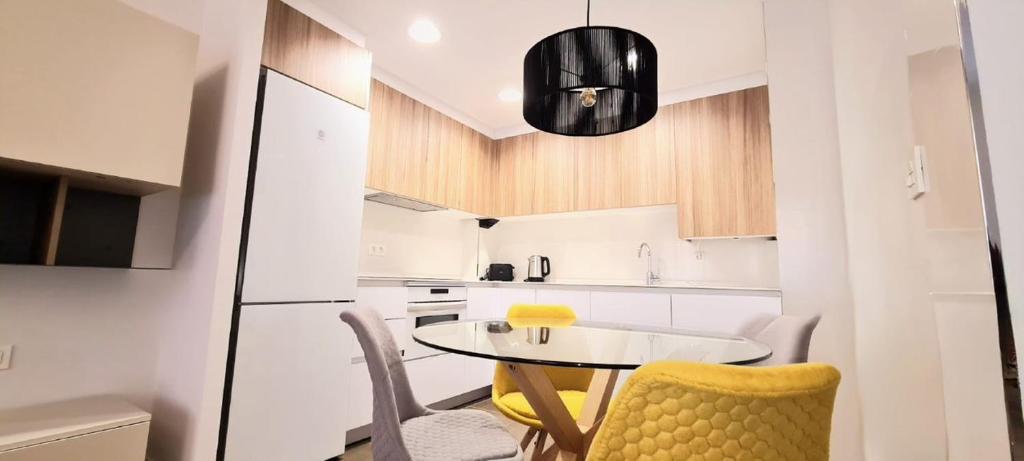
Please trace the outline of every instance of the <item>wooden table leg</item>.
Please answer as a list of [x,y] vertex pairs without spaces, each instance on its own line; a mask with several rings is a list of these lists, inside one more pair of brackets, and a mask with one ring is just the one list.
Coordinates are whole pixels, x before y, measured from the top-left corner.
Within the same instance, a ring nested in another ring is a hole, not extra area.
[[578,426],[583,434],[581,442],[580,459],[585,459],[594,436],[607,411],[615,386],[619,372],[618,370],[595,370],[590,384],[588,388],[587,395],[578,421]]
[[575,452],[580,452],[583,434],[562,401],[559,397],[555,388],[541,366],[513,363],[504,363],[510,374],[539,418],[544,424],[545,431],[549,433],[559,449]]
[[[550,433],[555,444],[543,452],[542,458],[546,460],[584,460],[591,441],[607,410],[618,375],[618,370],[596,370],[589,386],[586,399],[579,419],[575,422],[559,396],[555,388],[541,366],[515,363],[504,363],[513,379],[545,427],[545,431]],[[543,445],[539,445],[535,450],[543,450]]]

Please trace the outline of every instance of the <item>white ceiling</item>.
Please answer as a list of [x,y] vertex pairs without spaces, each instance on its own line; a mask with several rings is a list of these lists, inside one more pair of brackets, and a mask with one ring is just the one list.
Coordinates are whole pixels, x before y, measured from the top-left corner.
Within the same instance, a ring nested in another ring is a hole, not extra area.
[[[447,112],[461,119],[469,118],[477,128],[488,134],[516,131],[522,127],[521,104],[501,102],[496,95],[505,87],[521,88],[523,58],[527,50],[540,39],[560,30],[585,24],[586,1],[581,0],[313,0],[319,5],[365,37],[365,45],[373,54],[375,72],[383,81],[397,80],[404,84],[403,90],[429,104],[447,106]],[[595,25],[613,25],[637,31],[652,40],[659,52],[659,88],[662,95],[704,84],[765,71],[762,0],[593,0],[590,21]],[[417,18],[429,18],[437,24],[442,34],[441,42],[431,45],[416,44],[407,36],[407,26]]]

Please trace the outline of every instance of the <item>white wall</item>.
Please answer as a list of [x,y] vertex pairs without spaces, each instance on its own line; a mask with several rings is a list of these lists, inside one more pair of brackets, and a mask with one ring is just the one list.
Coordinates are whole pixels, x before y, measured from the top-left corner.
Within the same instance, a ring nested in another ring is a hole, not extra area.
[[880,460],[945,459],[945,420],[935,319],[927,295],[927,264],[915,231],[923,226],[921,209],[912,209],[904,188],[905,163],[911,150],[906,58],[903,52],[903,30],[899,15],[878,14],[887,2],[832,3],[836,87],[850,262],[850,276],[856,310],[858,371],[860,375],[867,458]]
[[[474,271],[476,250],[477,222],[471,215],[451,210],[427,212],[419,212],[373,202],[364,201],[364,208],[359,267],[359,276],[414,277],[460,279]],[[384,256],[371,256],[368,249],[371,244],[385,246],[386,252]]]
[[[154,377],[158,345],[154,339],[160,327],[161,300],[176,286],[172,271],[23,266],[0,266],[0,343],[16,345],[11,369],[0,372],[0,407],[11,407],[94,394],[115,394],[125,396],[144,409],[151,409],[155,384]],[[195,33],[199,33],[204,0],[170,2],[162,0],[121,0],[127,4]]]
[[822,319],[812,341],[810,359],[834,364],[843,372],[833,422],[831,453],[833,460],[863,460],[859,387],[854,350],[854,314],[847,269],[846,235],[833,80],[832,53],[827,3],[817,0],[768,0],[765,4],[767,59],[777,217],[780,276],[784,312],[799,314],[822,314]]
[[774,288],[778,286],[778,263],[776,242],[763,239],[712,239],[689,242],[679,239],[677,229],[678,210],[675,205],[659,206],[512,218],[504,219],[491,229],[482,231],[483,251],[480,265],[484,268],[489,261],[514,264],[516,279],[526,278],[528,256],[537,254],[551,258],[550,281],[572,281],[643,282],[647,268],[646,255],[642,258],[636,257],[640,244],[645,241],[653,250],[656,272],[665,281],[701,282],[731,286]]

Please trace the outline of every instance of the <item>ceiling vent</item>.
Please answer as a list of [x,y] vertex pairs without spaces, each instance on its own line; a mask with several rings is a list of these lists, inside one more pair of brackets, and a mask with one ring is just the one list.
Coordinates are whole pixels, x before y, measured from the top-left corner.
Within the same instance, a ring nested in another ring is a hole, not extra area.
[[403,197],[391,194],[381,192],[377,192],[364,196],[365,200],[369,201],[411,210],[419,212],[426,212],[443,210],[447,209],[435,205]]

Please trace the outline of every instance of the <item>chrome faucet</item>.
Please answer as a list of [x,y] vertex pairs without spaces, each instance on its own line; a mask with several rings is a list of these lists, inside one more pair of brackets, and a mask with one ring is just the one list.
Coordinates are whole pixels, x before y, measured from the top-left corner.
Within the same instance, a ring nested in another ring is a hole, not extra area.
[[641,258],[643,255],[644,249],[646,249],[647,259],[647,271],[645,279],[645,283],[648,285],[653,285],[661,278],[655,274],[653,270],[652,263],[653,260],[651,247],[645,242],[643,242],[638,250],[638,258]]

